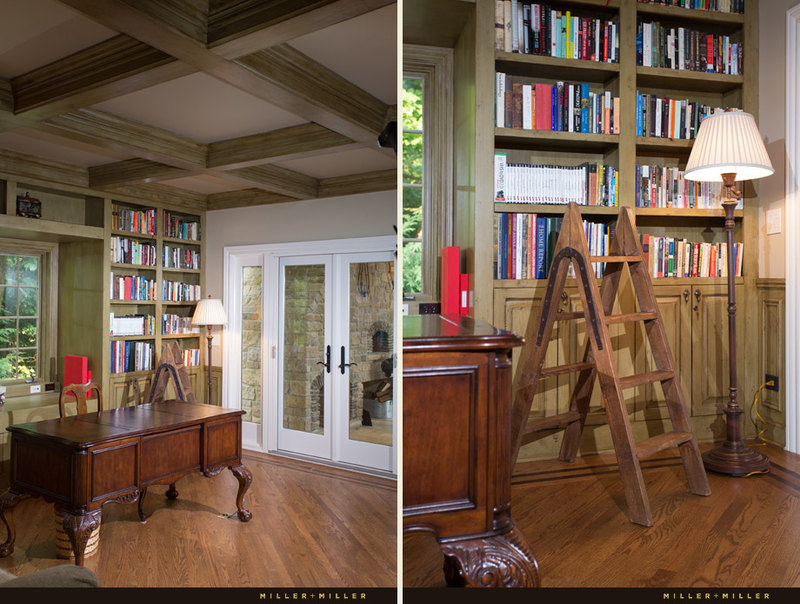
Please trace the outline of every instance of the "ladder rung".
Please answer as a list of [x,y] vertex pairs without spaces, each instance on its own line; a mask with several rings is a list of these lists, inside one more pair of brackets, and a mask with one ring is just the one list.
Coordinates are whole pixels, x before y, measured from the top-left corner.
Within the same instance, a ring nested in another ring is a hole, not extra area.
[[636,444],[637,454],[639,458],[643,458],[669,448],[678,446],[692,439],[693,435],[689,432],[669,432],[642,441]]
[[604,318],[607,324],[615,324],[640,321],[656,319],[658,315],[654,312],[633,312],[635,313],[630,313],[615,315],[608,315]]
[[581,311],[576,311],[574,312],[560,312],[556,314],[556,321],[562,321],[578,319],[583,319],[585,314]]
[[643,261],[643,257],[636,255],[631,256],[590,256],[588,260],[592,263],[600,262],[609,263],[634,262],[639,262]]
[[593,363],[575,363],[573,364],[563,365],[545,368],[541,369],[540,378],[541,379],[558,375],[576,372],[588,369],[593,369],[596,365]]
[[570,411],[562,414],[546,417],[529,417],[526,425],[523,430],[523,434],[528,434],[544,430],[562,428],[573,422],[581,420],[581,414],[577,411]]
[[627,389],[637,387],[645,384],[663,381],[674,378],[675,376],[674,372],[668,371],[656,371],[647,373],[623,377],[619,378],[620,389]]

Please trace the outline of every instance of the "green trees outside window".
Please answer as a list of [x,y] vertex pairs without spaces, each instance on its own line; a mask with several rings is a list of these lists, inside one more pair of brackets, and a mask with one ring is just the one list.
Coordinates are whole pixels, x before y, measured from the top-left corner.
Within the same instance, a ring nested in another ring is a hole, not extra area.
[[0,381],[7,381],[31,379],[38,374],[38,364],[40,305],[40,260],[39,256],[0,254]]
[[423,217],[423,180],[424,176],[423,131],[423,80],[419,78],[405,77],[403,81],[402,110],[403,142],[403,223],[402,227],[403,245],[403,292],[409,294],[420,293],[422,289]]

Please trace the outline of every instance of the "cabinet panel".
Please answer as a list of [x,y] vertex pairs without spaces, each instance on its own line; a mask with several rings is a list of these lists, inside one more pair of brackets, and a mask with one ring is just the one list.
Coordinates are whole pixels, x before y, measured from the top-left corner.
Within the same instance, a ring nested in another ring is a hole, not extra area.
[[[692,415],[697,416],[722,414],[729,397],[729,363],[728,308],[727,288],[723,286],[699,286],[692,287],[692,342],[693,364],[692,387]],[[737,343],[739,381],[741,386],[744,366],[742,352],[748,342],[742,341]],[[737,333],[740,337],[746,332],[742,329],[746,318],[740,311],[737,315]],[[744,301],[742,286],[736,288],[737,300]],[[744,392],[740,389],[739,404],[744,407],[746,402],[743,398]]]
[[[684,394],[686,405],[689,406],[692,380],[691,318],[692,288],[688,286],[657,285],[654,290],[665,328],[669,345]],[[669,417],[660,383],[642,385],[636,389],[636,420],[664,419]],[[637,372],[643,373],[657,370],[652,354],[650,344],[643,325],[638,325],[638,337]]]

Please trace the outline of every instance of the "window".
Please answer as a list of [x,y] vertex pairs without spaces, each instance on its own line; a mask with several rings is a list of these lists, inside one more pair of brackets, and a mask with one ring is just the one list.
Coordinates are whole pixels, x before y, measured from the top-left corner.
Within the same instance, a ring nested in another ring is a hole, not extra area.
[[424,80],[418,77],[403,77],[402,110],[403,142],[403,292],[407,294],[418,294],[422,292],[423,208],[423,142],[424,138],[423,125],[423,100]]
[[453,106],[452,83],[453,64],[452,49],[410,45],[404,45],[403,99],[402,103],[403,159],[403,293],[405,299],[436,300],[439,294],[439,260],[442,247],[450,245],[452,240]]
[[31,380],[40,374],[39,367],[40,359],[41,271],[41,256],[37,255],[0,253],[0,381]]

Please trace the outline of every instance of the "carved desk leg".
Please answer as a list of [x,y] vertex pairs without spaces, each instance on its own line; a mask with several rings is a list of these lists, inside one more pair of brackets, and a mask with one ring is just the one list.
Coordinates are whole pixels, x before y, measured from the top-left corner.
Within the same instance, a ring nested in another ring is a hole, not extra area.
[[168,489],[165,494],[168,499],[173,500],[177,498],[179,494],[176,488],[174,481],[173,483],[170,483]]
[[147,513],[146,515],[143,508],[144,501],[147,491],[147,487],[143,487],[139,495],[137,505],[137,509],[140,520],[140,522],[145,522],[147,517]]
[[448,585],[455,586],[486,587],[539,587],[538,564],[524,537],[516,528],[512,527],[510,531],[502,534],[479,538],[470,538],[440,542],[441,549],[445,557],[444,570]]
[[252,480],[252,474],[243,464],[236,466],[230,466],[230,469],[239,482],[239,486],[237,494],[236,503],[238,512],[237,516],[241,522],[248,522],[252,516],[250,512],[243,507],[245,493],[250,487]]
[[84,515],[74,515],[68,512],[63,512],[62,526],[70,540],[75,558],[75,564],[79,566],[84,566],[84,554],[85,548],[92,531],[96,529],[100,521],[101,515],[101,510],[99,509]]
[[14,552],[14,544],[16,535],[11,510],[20,501],[28,496],[24,494],[15,492],[9,489],[0,496],[0,518],[6,526],[7,530],[7,538],[5,542],[0,545],[0,557],[5,557]]

